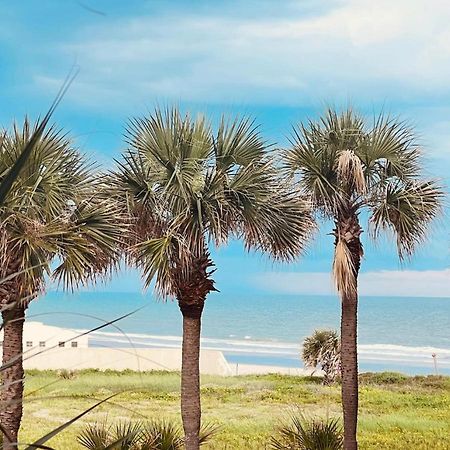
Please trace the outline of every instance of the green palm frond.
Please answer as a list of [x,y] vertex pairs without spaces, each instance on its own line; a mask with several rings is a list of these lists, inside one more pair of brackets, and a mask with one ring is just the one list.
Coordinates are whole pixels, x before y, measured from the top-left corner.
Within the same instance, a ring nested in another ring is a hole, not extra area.
[[178,292],[176,284],[190,274],[189,267],[208,253],[207,244],[223,245],[230,237],[243,237],[247,248],[252,248],[271,253],[276,258],[286,260],[294,259],[302,251],[313,225],[308,205],[302,198],[295,198],[290,192],[290,184],[280,180],[279,171],[257,127],[248,119],[227,120],[223,118],[215,135],[208,122],[201,116],[194,120],[188,115],[183,116],[175,109],[164,111],[157,111],[150,117],[132,120],[127,137],[129,148],[108,181],[121,208],[129,216],[128,257],[142,268],[147,286],[155,277],[157,290],[165,296]]
[[395,232],[400,257],[411,254],[417,244],[424,240],[428,226],[438,213],[443,199],[443,191],[437,182],[421,179],[423,168],[422,153],[413,130],[406,123],[382,114],[375,118],[372,126],[350,109],[341,113],[329,109],[318,122],[309,121],[307,125],[300,124],[294,131],[290,148],[284,151],[284,166],[288,174],[298,176],[300,192],[309,197],[316,212],[335,221],[353,214],[358,215],[361,210],[367,208],[371,211],[372,236],[377,237],[380,230],[389,229]]
[[[307,126],[300,124],[294,131],[291,139],[292,147],[285,151],[284,162],[286,171],[290,174],[298,173],[301,178],[300,188],[304,195],[310,197],[314,207],[319,209],[326,216],[333,216],[343,202],[345,195],[339,183],[337,170],[338,160],[340,152],[349,149],[347,145],[356,131],[357,125],[350,122],[349,119],[340,121],[331,110],[319,123],[310,121]],[[341,126],[348,126],[350,129],[341,129]]]
[[164,420],[154,420],[147,423],[143,426],[140,448],[143,450],[180,450],[184,447],[182,438],[183,434],[180,427],[172,421]]
[[[15,272],[20,272],[20,285],[23,292],[35,293],[42,288],[45,274],[56,277],[69,287],[91,280],[96,274],[106,274],[118,259],[119,243],[125,227],[115,203],[101,194],[101,183],[94,177],[91,165],[72,144],[69,137],[53,126],[47,129],[35,143],[33,149],[14,182],[1,210],[0,223],[2,275],[7,277]],[[0,178],[8,171],[36,131],[38,124],[33,125],[26,118],[22,126],[14,124],[11,131],[5,133],[0,154]],[[55,271],[50,270],[55,259],[59,261]]]
[[145,280],[145,285],[148,287],[153,279],[156,277],[156,283],[157,289],[161,292],[163,296],[169,296],[174,294],[173,288],[174,283],[173,276],[174,269],[172,266],[178,257],[176,250],[175,236],[168,235],[150,239],[141,243],[133,249],[138,266],[142,269]]
[[368,131],[365,145],[361,146],[358,156],[362,159],[366,168],[366,176],[376,180],[391,177],[397,177],[404,180],[414,178],[420,175],[421,167],[421,150],[417,143],[416,137],[413,131],[406,122],[380,114],[375,120],[373,128]]
[[274,189],[270,196],[266,198],[261,202],[254,202],[244,210],[242,222],[243,236],[247,249],[254,248],[269,253],[275,260],[290,261],[295,260],[304,250],[314,227],[314,223],[311,217],[309,206],[302,199],[297,196],[286,185],[277,191]]
[[112,425],[107,423],[105,419],[104,421],[86,425],[86,426],[77,437],[78,443],[83,447],[89,450],[104,450],[107,446],[111,439],[111,435]]
[[292,414],[288,424],[279,427],[277,435],[272,437],[271,442],[271,448],[275,450],[339,450],[343,449],[343,437],[342,428],[338,419],[324,419],[314,418],[310,419],[300,413]]
[[54,277],[62,282],[66,287],[72,287],[90,281],[94,281],[97,276],[106,274],[115,267],[119,259],[119,247],[125,227],[121,222],[121,217],[114,202],[92,198],[79,205],[62,225],[61,235],[55,237],[55,243],[58,247],[58,251],[61,262],[54,271]]
[[[145,422],[135,422],[128,420],[115,423],[110,423],[106,420],[87,425],[78,436],[77,440],[80,445],[89,450],[104,450],[108,449],[125,450],[180,450],[184,447],[183,432],[179,424],[171,420],[163,419],[156,419]],[[201,427],[199,435],[200,445],[204,445],[212,439],[218,431],[218,427],[212,424],[208,424]]]
[[402,258],[412,254],[417,245],[426,239],[428,225],[439,213],[444,193],[439,184],[433,181],[409,181],[405,183],[398,179],[387,184],[372,207],[372,214],[370,219],[373,235],[377,236],[382,229],[390,229],[395,232],[399,254]]
[[141,439],[142,428],[142,424],[139,422],[123,421],[116,424],[112,427],[112,431],[111,435],[113,443],[117,444],[113,446],[110,442],[110,447],[119,450],[129,450],[137,448],[138,449],[140,448],[139,443]]
[[225,173],[233,167],[240,166],[246,166],[265,157],[266,153],[267,145],[262,138],[254,121],[247,118],[237,119],[231,121],[222,117],[214,142],[214,147],[216,162],[216,168]]
[[[1,174],[0,189],[0,206],[3,206],[7,196],[8,196],[14,183],[19,177],[23,169],[26,165],[36,146],[41,139],[54,112],[66,93],[77,74],[77,70],[74,67],[69,73],[50,107],[42,119],[37,122],[33,132],[24,144],[22,149],[10,166],[9,170]],[[0,149],[4,150],[4,141],[7,136],[7,132],[3,131],[0,135]]]

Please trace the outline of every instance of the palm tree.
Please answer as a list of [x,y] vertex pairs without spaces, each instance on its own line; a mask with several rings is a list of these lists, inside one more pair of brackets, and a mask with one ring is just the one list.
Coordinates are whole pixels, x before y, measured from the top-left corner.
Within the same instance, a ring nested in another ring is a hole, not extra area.
[[242,238],[246,248],[269,252],[276,259],[293,260],[302,250],[312,227],[312,222],[307,205],[302,199],[294,197],[286,185],[279,183],[277,171],[257,128],[247,119],[228,121],[222,119],[215,134],[202,116],[194,120],[174,110],[163,112],[157,111],[149,117],[131,120],[128,128],[127,139],[129,147],[112,178],[111,184],[123,206],[130,214],[131,226],[128,255],[142,270],[146,287],[156,277],[156,290],[164,298],[173,296],[177,300],[183,319],[181,404],[186,449],[191,450],[199,448],[198,437],[201,413],[200,405],[199,368],[200,332],[202,312],[208,293],[215,290],[212,274],[214,264],[210,256],[209,243],[220,246],[232,238]]
[[[124,229],[117,220],[113,203],[100,199],[95,190],[100,185],[93,176],[86,160],[73,146],[67,137],[53,127],[41,135],[13,184],[0,211],[0,257],[1,267],[0,304],[4,331],[0,422],[4,435],[4,449],[17,448],[17,437],[22,415],[23,378],[22,349],[22,340],[25,312],[30,301],[43,291],[46,276],[59,280],[64,286],[72,288],[110,270],[117,257],[118,242]],[[0,180],[14,164],[36,129],[26,119],[22,129],[15,124],[12,131],[4,134],[0,151]]]
[[340,339],[338,333],[334,330],[315,330],[312,335],[305,338],[303,343],[302,352],[302,358],[306,366],[315,368],[320,367],[324,374],[324,385],[334,381],[340,372]]
[[342,393],[346,449],[356,449],[357,413],[358,407],[357,336],[357,281],[363,249],[360,237],[362,232],[359,217],[361,211],[367,210],[369,225],[375,239],[383,229],[394,233],[400,259],[412,254],[416,246],[426,238],[428,225],[438,212],[443,192],[436,182],[421,178],[422,161],[421,153],[412,130],[403,122],[381,115],[369,127],[362,117],[349,110],[339,114],[331,109],[318,122],[311,121],[306,125],[300,125],[294,130],[291,148],[285,152],[285,164],[290,173],[300,175],[300,193],[309,197],[317,213],[323,217],[334,221],[335,251],[333,265],[334,278],[342,301],[341,330],[342,358]]

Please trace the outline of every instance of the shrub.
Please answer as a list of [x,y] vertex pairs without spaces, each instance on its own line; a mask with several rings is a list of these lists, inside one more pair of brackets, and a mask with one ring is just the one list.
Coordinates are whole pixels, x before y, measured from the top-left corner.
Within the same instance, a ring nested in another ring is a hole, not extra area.
[[315,418],[309,419],[301,414],[293,414],[290,419],[290,423],[280,426],[276,435],[271,438],[270,448],[277,450],[339,450],[343,449],[343,439],[342,428],[338,419],[321,419]]
[[57,373],[60,378],[69,380],[74,378],[76,374],[74,370],[62,369],[57,372]]
[[[106,449],[129,450],[182,450],[184,445],[182,428],[176,423],[166,420],[155,420],[147,422],[132,422],[130,421],[120,422],[114,425],[110,424],[106,421],[88,425],[79,435],[77,441],[85,448],[89,450],[102,450]],[[218,429],[215,425],[205,425],[200,431],[200,445],[204,444],[211,439]]]
[[394,372],[382,372],[378,373],[366,373],[358,375],[361,381],[367,384],[374,384],[378,385],[383,384],[397,384],[401,385],[406,383],[411,378],[406,375],[400,373]]

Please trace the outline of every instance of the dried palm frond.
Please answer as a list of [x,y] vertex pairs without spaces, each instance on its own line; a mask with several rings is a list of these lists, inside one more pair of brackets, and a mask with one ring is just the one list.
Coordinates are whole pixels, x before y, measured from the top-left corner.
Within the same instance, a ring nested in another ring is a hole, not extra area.
[[333,276],[338,292],[342,295],[353,295],[356,291],[355,268],[352,259],[351,252],[346,242],[341,238],[336,242],[333,264]]
[[340,183],[346,186],[349,185],[354,186],[355,191],[359,194],[363,194],[366,190],[366,184],[364,170],[361,161],[354,151],[350,150],[344,150],[339,155],[337,163],[337,176]]

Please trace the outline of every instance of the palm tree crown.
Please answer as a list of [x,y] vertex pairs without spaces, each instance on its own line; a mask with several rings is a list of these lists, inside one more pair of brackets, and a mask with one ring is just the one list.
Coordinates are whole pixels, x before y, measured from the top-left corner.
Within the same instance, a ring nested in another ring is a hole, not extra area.
[[320,329],[314,330],[313,334],[304,339],[302,349],[301,356],[306,366],[314,368],[320,368],[324,373],[324,383],[326,384],[335,380],[340,371],[340,355],[341,351],[340,346],[340,339],[338,334],[335,330]]
[[[380,115],[369,128],[364,120],[350,109],[341,114],[329,109],[319,122],[310,121],[307,126],[301,125],[294,130],[292,146],[285,154],[286,167],[290,173],[299,173],[301,191],[310,198],[314,209],[323,216],[338,221],[367,208],[369,213],[369,224],[372,236],[376,238],[381,230],[392,230],[395,234],[399,256],[403,258],[412,254],[417,244],[426,238],[427,226],[438,213],[444,192],[435,180],[421,178],[423,163],[420,150],[413,132],[404,122]],[[336,253],[346,254],[345,241],[338,238]],[[335,273],[339,290],[345,290],[346,286],[339,282],[339,274]]]
[[215,135],[204,118],[191,119],[188,114],[183,117],[176,109],[164,112],[157,111],[149,118],[131,120],[128,132],[129,149],[112,181],[132,218],[132,225],[130,255],[142,267],[147,286],[156,275],[158,291],[164,296],[169,295],[178,296],[180,287],[186,282],[194,262],[208,255],[207,245],[211,241],[216,245],[225,244],[230,237],[242,238],[247,248],[253,248],[268,252],[278,259],[285,260],[293,259],[301,252],[312,227],[308,206],[302,199],[296,199],[288,189],[278,184],[277,173],[266,144],[251,121],[245,119],[228,122],[223,118]]
[[[70,287],[92,279],[97,274],[105,274],[116,261],[121,230],[115,222],[117,218],[112,203],[102,199],[94,190],[100,186],[91,173],[90,166],[84,158],[71,144],[70,139],[52,127],[41,137],[14,184],[1,210],[1,223],[0,232],[2,245],[0,247],[3,276],[9,276],[16,272],[21,272],[8,283],[2,283],[1,301],[4,305],[8,296],[18,294],[15,290],[10,290],[12,281],[24,296],[33,295],[42,288],[45,274],[50,274]],[[5,174],[17,158],[33,132],[33,127],[26,119],[22,129],[15,125],[11,133],[5,133],[0,152],[0,174]],[[58,263],[53,269],[51,264],[56,258]]]

